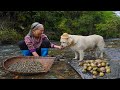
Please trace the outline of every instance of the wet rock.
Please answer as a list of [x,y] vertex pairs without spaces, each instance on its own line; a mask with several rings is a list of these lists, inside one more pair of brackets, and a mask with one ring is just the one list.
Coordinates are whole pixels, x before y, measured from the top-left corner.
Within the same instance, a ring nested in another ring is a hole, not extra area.
[[57,55],[55,59],[56,61],[60,61],[64,59],[63,56],[64,55]]

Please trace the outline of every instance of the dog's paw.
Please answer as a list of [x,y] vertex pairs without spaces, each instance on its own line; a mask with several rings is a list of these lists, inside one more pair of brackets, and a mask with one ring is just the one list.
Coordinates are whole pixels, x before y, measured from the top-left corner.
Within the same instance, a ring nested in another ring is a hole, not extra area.
[[73,58],[73,60],[77,60],[79,58]]
[[82,62],[84,60],[79,60],[77,61]]
[[79,61],[78,64],[78,65],[82,66],[84,62],[83,61]]

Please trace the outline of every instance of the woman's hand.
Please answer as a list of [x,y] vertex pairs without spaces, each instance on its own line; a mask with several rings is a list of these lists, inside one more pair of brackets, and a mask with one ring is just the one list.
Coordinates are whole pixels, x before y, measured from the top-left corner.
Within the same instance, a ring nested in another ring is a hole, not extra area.
[[33,56],[40,56],[36,53],[38,52],[32,52]]
[[62,47],[60,46],[58,46],[58,49],[62,49]]
[[61,46],[55,45],[54,46],[54,47],[59,49],[63,49]]

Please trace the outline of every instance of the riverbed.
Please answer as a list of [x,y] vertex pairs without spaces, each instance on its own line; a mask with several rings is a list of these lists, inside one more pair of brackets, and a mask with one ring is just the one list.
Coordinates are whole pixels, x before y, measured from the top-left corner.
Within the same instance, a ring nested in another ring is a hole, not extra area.
[[[66,62],[70,60],[74,57],[74,53],[69,49],[62,50],[54,49],[49,49],[49,56],[53,56],[58,58],[60,60],[60,59],[63,60],[61,59],[65,60],[63,61],[57,61],[57,63],[54,63],[52,67],[50,72],[46,74],[42,74],[31,76],[20,76],[12,74],[9,72],[4,70],[4,68],[2,66],[2,62],[8,58],[15,56],[20,56],[22,55],[20,50],[18,46],[15,44],[11,44],[13,45],[0,45],[0,52],[1,50],[0,55],[0,79],[82,79],[78,73],[76,72],[75,71],[72,67],[69,66]],[[118,39],[109,39],[105,40],[106,45],[105,52],[106,53],[105,58],[110,58],[108,59],[116,61],[120,60],[120,38],[116,38]],[[85,59],[90,59],[88,58],[92,57],[88,52],[85,56]],[[57,42],[54,42],[54,43],[59,45],[61,43]]]

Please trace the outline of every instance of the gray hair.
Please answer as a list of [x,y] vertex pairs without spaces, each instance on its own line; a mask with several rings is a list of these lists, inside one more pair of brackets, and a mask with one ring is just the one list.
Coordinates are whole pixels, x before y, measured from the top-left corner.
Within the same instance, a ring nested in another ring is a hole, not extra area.
[[34,22],[31,26],[29,33],[26,35],[32,36],[32,31],[37,29],[38,27],[43,28],[44,28],[43,24],[41,24],[38,22]]

